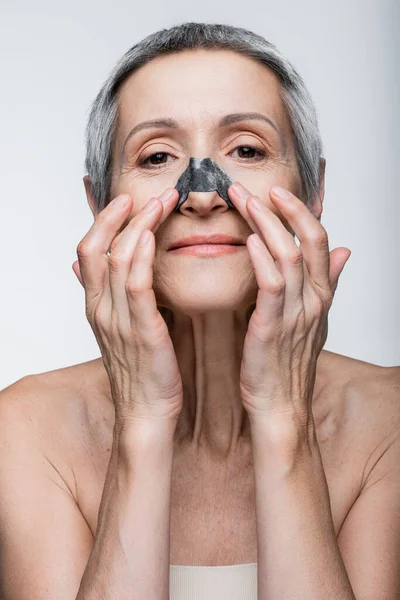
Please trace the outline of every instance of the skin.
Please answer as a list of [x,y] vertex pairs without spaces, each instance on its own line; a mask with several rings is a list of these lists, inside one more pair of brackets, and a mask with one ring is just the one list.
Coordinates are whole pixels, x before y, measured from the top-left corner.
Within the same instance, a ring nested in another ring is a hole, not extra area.
[[[127,79],[118,93],[119,119],[115,140],[111,198],[127,193],[135,200],[126,223],[140,211],[150,198],[173,186],[187,165],[190,156],[211,157],[235,180],[239,181],[277,215],[290,232],[290,227],[268,194],[272,185],[280,185],[305,201],[294,151],[289,121],[281,101],[278,82],[274,74],[257,62],[229,51],[188,51],[153,60]],[[160,305],[168,309],[170,335],[173,341],[183,383],[184,400],[175,435],[176,451],[208,460],[236,460],[251,443],[249,420],[241,399],[238,376],[249,311],[255,304],[258,286],[250,257],[246,249],[237,253],[207,259],[173,255],[167,251],[172,242],[190,234],[230,233],[244,241],[258,228],[251,228],[239,211],[231,210],[217,193],[213,192],[191,192],[178,213],[169,215],[155,233],[156,250],[153,287]],[[262,120],[245,120],[221,127],[215,125],[225,115],[240,112],[258,112],[272,120],[279,132]],[[158,118],[171,118],[178,122],[179,128],[150,128],[129,136],[129,132],[139,123]],[[320,220],[324,187],[324,172],[322,168],[320,195],[310,210]],[[88,178],[84,185],[93,215],[97,213]],[[147,159],[147,168],[139,162]],[[243,151],[243,147],[257,148]],[[184,86],[189,79],[192,85]]]

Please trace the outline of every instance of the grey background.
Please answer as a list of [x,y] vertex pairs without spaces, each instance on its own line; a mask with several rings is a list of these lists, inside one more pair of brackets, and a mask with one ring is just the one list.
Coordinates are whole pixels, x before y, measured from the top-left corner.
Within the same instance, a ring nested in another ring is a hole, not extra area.
[[0,6],[1,108],[1,238],[2,246],[0,320],[0,389],[27,374],[43,372],[89,360],[101,355],[84,313],[84,292],[72,270],[77,245],[93,222],[83,189],[84,129],[91,102],[117,59],[134,43],[153,31],[186,21],[223,22],[252,29],[277,45],[303,76],[317,106],[327,162],[326,189],[322,222],[328,233],[331,247],[347,246],[353,253],[343,272],[331,311],[326,349],[380,365],[390,366],[400,364],[399,257],[397,231],[400,215],[397,177],[399,170],[399,45],[400,3],[395,0],[303,0],[238,2],[225,0],[194,3],[180,1],[139,3],[116,0],[112,2],[71,0],[67,3],[29,0],[4,2]]

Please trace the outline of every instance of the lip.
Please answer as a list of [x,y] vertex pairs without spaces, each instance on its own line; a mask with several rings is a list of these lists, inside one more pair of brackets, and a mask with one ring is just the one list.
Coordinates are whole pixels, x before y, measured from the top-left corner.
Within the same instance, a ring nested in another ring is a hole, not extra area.
[[188,246],[211,245],[229,245],[240,246],[244,245],[242,241],[236,237],[224,234],[214,234],[207,236],[203,235],[189,236],[175,242],[170,246],[169,250],[176,249]]
[[238,245],[220,244],[201,244],[197,245],[190,245],[177,248],[171,250],[171,254],[179,254],[191,255],[201,257],[209,257],[227,254],[235,253],[244,249],[247,246],[243,244]]

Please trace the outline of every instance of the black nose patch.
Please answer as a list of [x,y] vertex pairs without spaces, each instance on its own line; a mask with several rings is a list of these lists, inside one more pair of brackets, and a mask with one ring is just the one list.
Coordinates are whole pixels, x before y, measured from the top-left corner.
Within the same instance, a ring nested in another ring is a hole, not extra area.
[[190,191],[202,192],[215,191],[224,199],[230,208],[236,208],[230,200],[228,196],[228,188],[234,181],[210,158],[203,158],[203,159],[191,157],[188,166],[185,171],[181,174],[175,187],[179,193],[179,199],[174,211],[179,211],[180,207],[186,200]]

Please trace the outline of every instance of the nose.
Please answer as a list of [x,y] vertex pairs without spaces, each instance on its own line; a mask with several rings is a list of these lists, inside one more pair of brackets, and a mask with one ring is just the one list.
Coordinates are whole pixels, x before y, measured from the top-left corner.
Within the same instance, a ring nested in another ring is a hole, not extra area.
[[202,192],[190,191],[186,200],[181,205],[178,211],[186,215],[195,214],[202,216],[206,215],[211,212],[217,213],[218,212],[224,212],[230,209],[229,207],[224,199],[215,191]]

